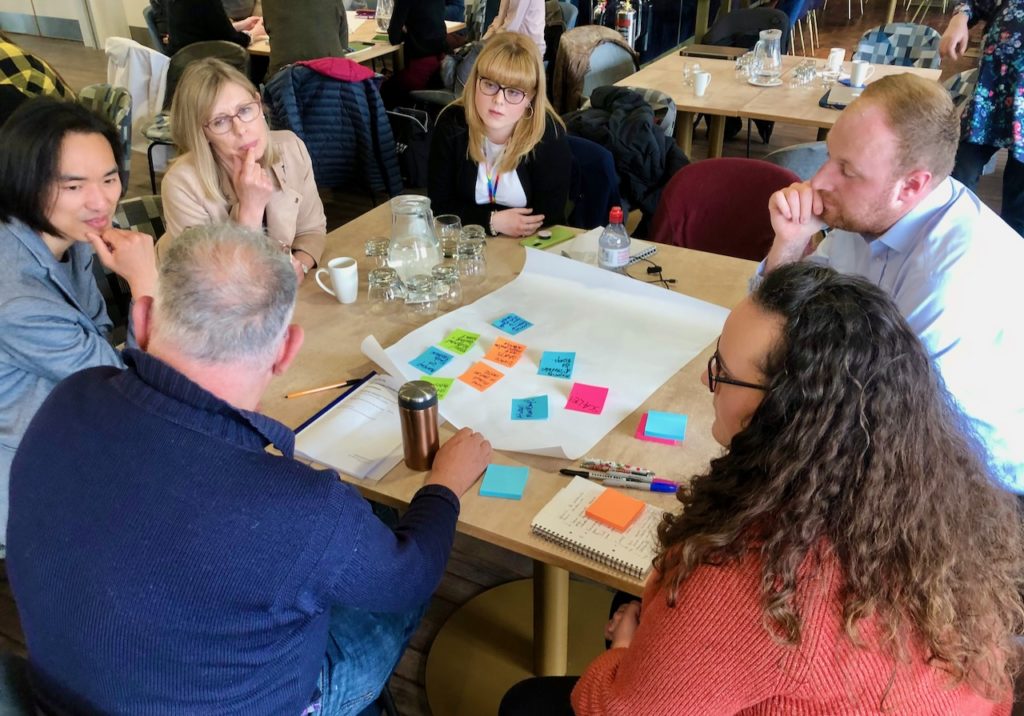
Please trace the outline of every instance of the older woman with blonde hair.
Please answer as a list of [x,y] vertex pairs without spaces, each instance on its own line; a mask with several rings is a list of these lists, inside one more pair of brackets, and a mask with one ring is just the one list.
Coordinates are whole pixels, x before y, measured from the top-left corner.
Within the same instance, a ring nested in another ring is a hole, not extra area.
[[183,154],[175,161],[161,183],[166,232],[158,247],[191,226],[232,220],[245,226],[262,230],[290,251],[299,281],[319,262],[325,243],[326,219],[314,178],[311,160],[304,143],[291,131],[270,131],[265,121],[258,91],[243,74],[220,60],[206,59],[194,62],[185,71],[177,87],[171,109],[173,139]]
[[428,193],[435,213],[458,214],[464,222],[486,225],[493,235],[528,236],[544,225],[564,223],[569,192],[571,156],[564,126],[546,98],[544,67],[536,44],[524,35],[502,31],[489,40],[480,53],[466,83],[463,96],[440,113],[435,129],[430,150]]

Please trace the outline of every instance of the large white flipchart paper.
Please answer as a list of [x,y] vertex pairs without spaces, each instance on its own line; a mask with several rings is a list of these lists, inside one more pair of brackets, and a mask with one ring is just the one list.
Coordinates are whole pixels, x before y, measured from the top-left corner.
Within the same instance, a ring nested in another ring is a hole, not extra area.
[[[720,334],[728,310],[709,303],[551,253],[528,249],[524,269],[516,279],[473,303],[446,314],[417,329],[385,350],[371,334],[362,342],[363,353],[390,374],[414,381],[424,374],[410,363],[432,345],[436,347],[453,329],[464,329],[481,335],[466,355],[457,355],[433,376],[456,378],[446,398],[439,405],[441,414],[457,428],[468,426],[483,433],[497,449],[576,459],[584,455],[604,436]],[[485,362],[506,375],[482,394],[457,378],[482,358],[499,336],[527,345],[527,351],[513,368]],[[595,415],[564,409],[572,386],[577,382],[610,389],[602,413]],[[567,380],[537,374],[543,351],[576,352],[573,376]],[[548,395],[549,416],[548,420],[511,420],[512,399]],[[518,335],[508,335],[490,324],[511,312],[534,324]]]

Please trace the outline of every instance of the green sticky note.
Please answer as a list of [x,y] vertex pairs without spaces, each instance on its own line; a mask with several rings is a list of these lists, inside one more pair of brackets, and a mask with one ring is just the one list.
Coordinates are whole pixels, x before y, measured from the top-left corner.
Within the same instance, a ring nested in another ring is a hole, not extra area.
[[480,334],[467,331],[463,329],[454,329],[439,345],[460,355],[465,355],[465,353],[471,349],[480,336]]
[[447,378],[427,376],[421,376],[420,380],[428,382],[434,385],[437,393],[438,401],[443,400],[446,396],[451,388],[455,379],[453,378]]

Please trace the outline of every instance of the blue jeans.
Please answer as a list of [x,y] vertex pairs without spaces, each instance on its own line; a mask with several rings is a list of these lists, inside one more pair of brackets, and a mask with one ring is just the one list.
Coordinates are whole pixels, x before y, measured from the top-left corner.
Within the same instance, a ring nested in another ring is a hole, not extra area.
[[427,606],[426,604],[404,613],[381,613],[343,607],[332,608],[326,653],[317,685],[321,693],[319,709],[313,708],[312,713],[322,716],[353,716],[365,713],[376,714],[373,705],[389,678],[417,627]]

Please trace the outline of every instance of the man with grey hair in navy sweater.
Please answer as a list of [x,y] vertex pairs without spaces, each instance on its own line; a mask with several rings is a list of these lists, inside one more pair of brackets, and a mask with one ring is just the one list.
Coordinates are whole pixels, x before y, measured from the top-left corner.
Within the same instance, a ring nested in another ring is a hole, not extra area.
[[287,368],[302,344],[302,329],[291,324],[297,283],[287,255],[260,233],[228,224],[192,228],[183,233],[163,258],[156,299],[137,297],[133,313],[140,350],[125,351],[126,370],[109,367],[81,371],[57,385],[30,425],[13,462],[7,568],[27,642],[33,691],[45,713],[78,713],[356,714],[372,704],[401,654],[446,566],[462,496],[488,463],[492,446],[480,435],[464,428],[442,447],[427,478],[394,530],[380,521],[356,490],[329,472],[293,460],[293,431],[255,411],[268,382]]

